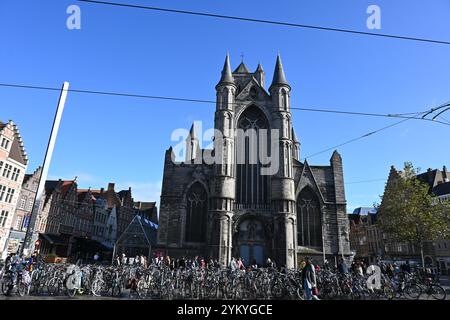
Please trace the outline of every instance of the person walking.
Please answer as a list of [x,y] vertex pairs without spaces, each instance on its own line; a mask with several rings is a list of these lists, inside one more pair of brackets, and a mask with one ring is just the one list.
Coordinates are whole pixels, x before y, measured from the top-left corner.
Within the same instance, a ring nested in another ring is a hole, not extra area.
[[229,266],[232,272],[236,270],[238,267],[237,263],[234,257],[232,257],[230,262]]
[[302,278],[303,290],[304,288],[306,300],[320,300],[317,296],[317,286],[315,268],[313,264],[311,262],[309,257],[305,257],[305,266],[302,270],[301,274]]
[[348,267],[344,260],[341,257],[339,260],[338,269],[339,273],[343,274],[347,274],[348,272]]

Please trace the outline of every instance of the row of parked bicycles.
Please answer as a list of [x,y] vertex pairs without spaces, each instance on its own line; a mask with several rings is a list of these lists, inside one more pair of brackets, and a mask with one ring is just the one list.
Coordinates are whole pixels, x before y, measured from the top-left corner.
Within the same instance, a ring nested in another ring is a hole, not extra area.
[[[140,299],[291,299],[301,300],[305,298],[301,285],[301,272],[296,270],[285,270],[281,272],[275,269],[261,268],[252,271],[244,270],[190,268],[172,270],[164,265],[160,266],[152,265],[147,268],[136,266],[116,266],[59,264],[36,264],[31,272],[26,268],[19,270],[3,270],[1,276],[1,290],[5,296],[16,295],[22,296],[33,295],[65,296],[73,297],[77,295],[89,295],[97,297],[122,297]],[[370,285],[371,275],[340,274],[330,270],[321,270],[316,272],[319,299],[352,299],[356,300],[375,299],[424,299],[445,300],[446,291],[432,278],[424,277],[416,273],[402,273],[391,277],[380,275],[378,287]]]

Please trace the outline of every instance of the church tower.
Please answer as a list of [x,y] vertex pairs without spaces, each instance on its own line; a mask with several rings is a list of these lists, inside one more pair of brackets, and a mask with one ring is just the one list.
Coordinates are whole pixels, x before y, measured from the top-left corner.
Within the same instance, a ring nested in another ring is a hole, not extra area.
[[226,265],[231,259],[232,241],[232,222],[235,194],[234,159],[234,130],[235,96],[237,87],[231,71],[229,56],[227,54],[219,83],[216,86],[217,100],[215,116],[215,125],[216,133],[214,143],[214,156],[216,161],[213,165],[213,175],[211,183],[211,196],[209,214],[209,219],[212,232],[210,234],[209,244],[210,256],[218,259],[222,265]]
[[271,204],[273,209],[274,229],[275,242],[274,243],[275,259],[278,261],[286,261],[287,268],[293,268],[296,264],[296,205],[294,180],[293,171],[293,150],[294,144],[292,133],[290,106],[290,94],[291,88],[286,79],[283,68],[280,56],[278,54],[272,83],[269,90],[273,102],[272,119],[273,125],[272,129],[278,129],[279,133],[279,168],[278,173],[271,177]]

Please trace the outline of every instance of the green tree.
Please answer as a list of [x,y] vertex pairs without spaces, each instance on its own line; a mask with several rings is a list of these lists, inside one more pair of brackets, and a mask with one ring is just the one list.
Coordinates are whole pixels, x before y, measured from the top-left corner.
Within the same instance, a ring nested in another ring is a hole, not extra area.
[[382,199],[381,205],[378,206],[379,219],[378,221],[381,231],[387,234],[392,240],[402,242],[412,242],[420,248],[423,268],[425,266],[423,249],[425,241],[434,241],[438,239],[446,239],[449,235],[450,211],[450,202],[441,201],[435,196],[431,194],[429,185],[417,179],[418,170],[414,168],[412,164],[408,162],[404,166],[404,171],[398,172],[392,168]]

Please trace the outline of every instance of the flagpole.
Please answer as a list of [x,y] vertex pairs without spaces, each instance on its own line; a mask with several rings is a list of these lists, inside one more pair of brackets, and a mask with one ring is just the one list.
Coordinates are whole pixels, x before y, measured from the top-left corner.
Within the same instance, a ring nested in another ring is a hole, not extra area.
[[35,241],[38,239],[39,235],[36,231],[36,222],[39,211],[46,180],[47,180],[48,172],[60,124],[66,100],[69,87],[69,83],[64,81],[60,94],[59,100],[56,111],[44,159],[40,176],[37,190],[34,198],[32,211],[27,228],[23,246],[22,247],[22,254],[27,254],[34,251]]

